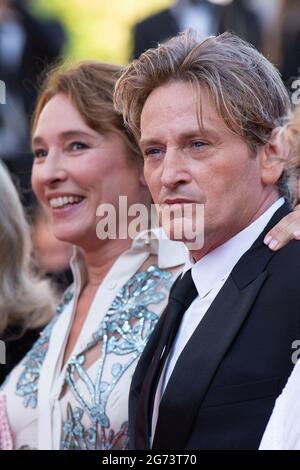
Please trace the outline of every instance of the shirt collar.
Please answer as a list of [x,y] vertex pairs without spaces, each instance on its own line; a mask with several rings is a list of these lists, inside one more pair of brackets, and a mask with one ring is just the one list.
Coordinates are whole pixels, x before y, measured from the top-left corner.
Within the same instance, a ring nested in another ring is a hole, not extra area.
[[131,247],[132,250],[148,250],[149,254],[156,255],[158,259],[157,263],[159,268],[163,269],[175,267],[185,263],[188,258],[188,251],[183,242],[173,241],[168,238],[161,227],[157,227],[141,232],[133,241]]
[[212,251],[195,263],[189,258],[185,264],[183,274],[189,269],[192,268],[192,277],[196,286],[198,293],[201,298],[208,294],[218,281],[226,279],[233,268],[242,256],[252,245],[264,229],[274,214],[284,203],[284,199],[282,196],[257,219],[251,224],[233,237]]
[[[160,269],[169,269],[177,266],[184,265],[188,258],[188,251],[184,243],[170,240],[161,227],[155,228],[143,231],[134,239],[128,251],[135,252],[148,251],[149,255],[153,255],[157,256],[157,264]],[[84,258],[81,249],[74,246],[70,264],[71,269],[75,280],[77,280],[76,285],[84,284],[87,275],[86,271]]]

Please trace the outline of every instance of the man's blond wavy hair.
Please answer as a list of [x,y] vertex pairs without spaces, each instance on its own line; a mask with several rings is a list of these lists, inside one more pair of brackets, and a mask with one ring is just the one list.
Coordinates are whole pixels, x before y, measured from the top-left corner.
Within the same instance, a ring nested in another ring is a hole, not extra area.
[[72,102],[80,114],[84,122],[92,129],[99,133],[106,132],[114,132],[119,134],[123,140],[134,163],[142,164],[142,159],[141,154],[136,140],[124,125],[123,119],[121,115],[115,111],[113,101],[114,87],[122,69],[121,66],[89,60],[70,65],[64,63],[50,69],[44,77],[35,109],[32,118],[31,134],[33,135],[36,128],[41,113],[48,102],[55,96],[61,93],[67,96]]

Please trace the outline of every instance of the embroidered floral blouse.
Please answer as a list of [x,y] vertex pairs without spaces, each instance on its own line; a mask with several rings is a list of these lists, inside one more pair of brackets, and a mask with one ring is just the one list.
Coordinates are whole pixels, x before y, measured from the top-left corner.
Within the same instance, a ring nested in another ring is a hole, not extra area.
[[98,289],[72,354],[63,367],[62,363],[66,343],[76,309],[78,298],[85,281],[85,267],[79,251],[74,255],[71,265],[74,276],[74,283],[65,293],[61,303],[57,308],[57,315],[44,330],[41,336],[23,360],[12,372],[1,388],[0,393],[6,400],[6,413],[11,431],[14,449],[24,448],[43,449],[125,449],[127,444],[128,414],[128,398],[130,383],[135,367],[148,338],[167,303],[170,287],[181,271],[187,255],[184,246],[180,243],[157,238],[158,231],[154,230],[152,240],[146,232],[133,241],[131,248],[121,255],[114,264]]

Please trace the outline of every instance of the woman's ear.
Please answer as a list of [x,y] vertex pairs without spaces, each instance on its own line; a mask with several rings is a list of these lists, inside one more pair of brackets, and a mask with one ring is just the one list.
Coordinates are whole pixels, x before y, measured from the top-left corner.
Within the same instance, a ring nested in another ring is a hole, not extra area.
[[281,175],[285,169],[287,165],[290,152],[290,148],[285,136],[284,132],[284,128],[278,127],[273,130],[269,140],[264,146],[260,147],[258,154],[260,159],[261,179],[264,184],[275,184],[279,179]]

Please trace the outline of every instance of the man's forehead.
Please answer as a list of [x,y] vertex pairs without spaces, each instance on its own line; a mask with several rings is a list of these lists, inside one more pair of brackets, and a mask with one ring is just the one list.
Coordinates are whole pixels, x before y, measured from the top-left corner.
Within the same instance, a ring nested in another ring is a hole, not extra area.
[[141,120],[145,114],[154,113],[156,116],[158,111],[161,112],[176,109],[186,112],[191,111],[195,114],[199,108],[206,108],[206,113],[218,115],[216,105],[211,93],[206,86],[200,84],[196,86],[189,82],[179,81],[171,81],[154,88],[145,101],[141,111]]
[[[153,89],[145,101],[142,111],[143,113],[144,108],[149,106],[149,103],[155,102],[157,104],[176,103],[177,103],[183,95],[191,102],[196,103],[199,98],[197,95],[195,88],[190,82],[186,82],[181,80],[173,80],[162,84]],[[201,93],[208,95],[208,92],[204,88],[199,86],[199,90],[201,90]]]
[[197,92],[190,83],[180,82],[172,82],[156,88],[149,96],[144,105],[141,115],[140,125],[141,127],[141,139],[143,140],[150,133],[162,133],[167,129],[173,129],[183,134],[188,134],[214,131],[217,127],[224,130],[228,128],[219,114],[213,100],[208,92],[204,87]]

